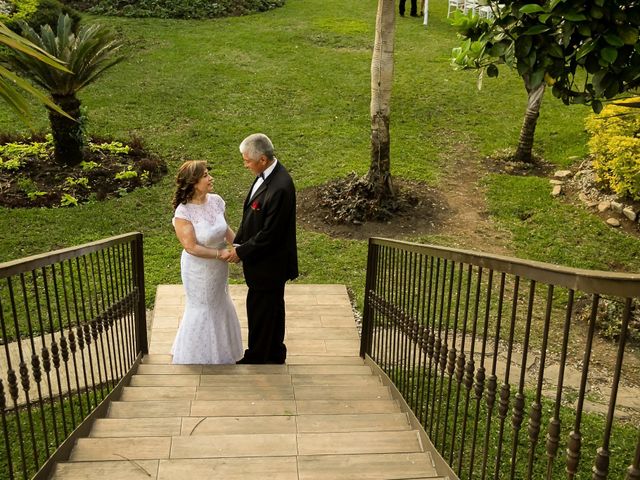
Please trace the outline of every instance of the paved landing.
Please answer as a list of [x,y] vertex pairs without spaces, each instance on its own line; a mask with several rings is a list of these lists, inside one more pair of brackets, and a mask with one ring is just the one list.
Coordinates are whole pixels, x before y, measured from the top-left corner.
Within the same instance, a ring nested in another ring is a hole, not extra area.
[[[288,352],[287,365],[172,365],[169,353],[182,313],[185,298],[180,285],[158,286],[149,353],[117,401],[111,403],[107,417],[95,421],[89,437],[79,439],[68,461],[57,464],[52,479],[93,479],[103,475],[111,479],[217,479],[321,480],[338,479],[443,479],[421,438],[389,389],[359,356],[359,338],[347,292],[343,285],[289,285],[286,290],[287,329],[285,338]],[[230,291],[243,326],[243,340],[246,344],[245,286],[231,285]]]

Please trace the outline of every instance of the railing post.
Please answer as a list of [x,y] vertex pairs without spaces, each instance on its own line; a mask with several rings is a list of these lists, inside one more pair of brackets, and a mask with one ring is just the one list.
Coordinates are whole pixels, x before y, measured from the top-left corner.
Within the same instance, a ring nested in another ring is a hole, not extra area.
[[371,347],[373,331],[373,317],[371,293],[376,284],[376,278],[378,255],[378,247],[369,238],[366,277],[363,316],[363,320],[361,337],[360,356],[364,358],[365,354],[371,354]]
[[138,294],[137,298],[136,313],[136,349],[138,353],[148,354],[147,328],[146,321],[145,287],[144,272],[143,239],[143,233],[137,233],[133,245],[133,260],[135,284],[136,290]]

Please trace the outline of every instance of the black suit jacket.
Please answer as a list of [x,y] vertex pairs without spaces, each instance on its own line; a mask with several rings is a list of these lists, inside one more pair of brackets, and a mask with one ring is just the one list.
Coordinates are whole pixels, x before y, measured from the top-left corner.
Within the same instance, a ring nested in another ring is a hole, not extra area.
[[296,239],[296,196],[294,184],[289,174],[279,160],[273,171],[264,181],[252,198],[250,191],[245,201],[241,224],[237,231],[234,243],[239,244],[236,248],[236,253],[243,263],[243,269],[246,282],[250,288],[263,289],[270,289],[298,276],[298,265]]

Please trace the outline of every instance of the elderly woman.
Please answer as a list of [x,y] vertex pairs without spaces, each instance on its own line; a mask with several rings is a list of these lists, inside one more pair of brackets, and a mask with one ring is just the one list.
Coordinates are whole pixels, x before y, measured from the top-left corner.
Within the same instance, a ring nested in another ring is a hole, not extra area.
[[218,195],[212,193],[212,179],[204,161],[187,161],[179,169],[176,180],[176,189],[173,201],[174,213],[173,223],[177,237],[184,248],[181,259],[181,276],[186,295],[185,311],[172,348],[173,364],[233,364],[243,356],[242,344],[239,321],[228,291],[228,257],[227,242],[231,243],[235,235],[225,220],[225,201]]

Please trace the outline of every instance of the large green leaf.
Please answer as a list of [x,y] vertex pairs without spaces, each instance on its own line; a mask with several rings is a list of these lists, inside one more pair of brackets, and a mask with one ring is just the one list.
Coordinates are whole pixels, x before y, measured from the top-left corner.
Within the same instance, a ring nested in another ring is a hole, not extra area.
[[604,47],[600,52],[600,57],[606,62],[610,64],[615,62],[616,58],[617,60],[618,53],[617,49],[612,47]]
[[543,6],[536,4],[528,4],[523,6],[518,10],[522,13],[529,14],[530,14],[542,12],[546,12]]

